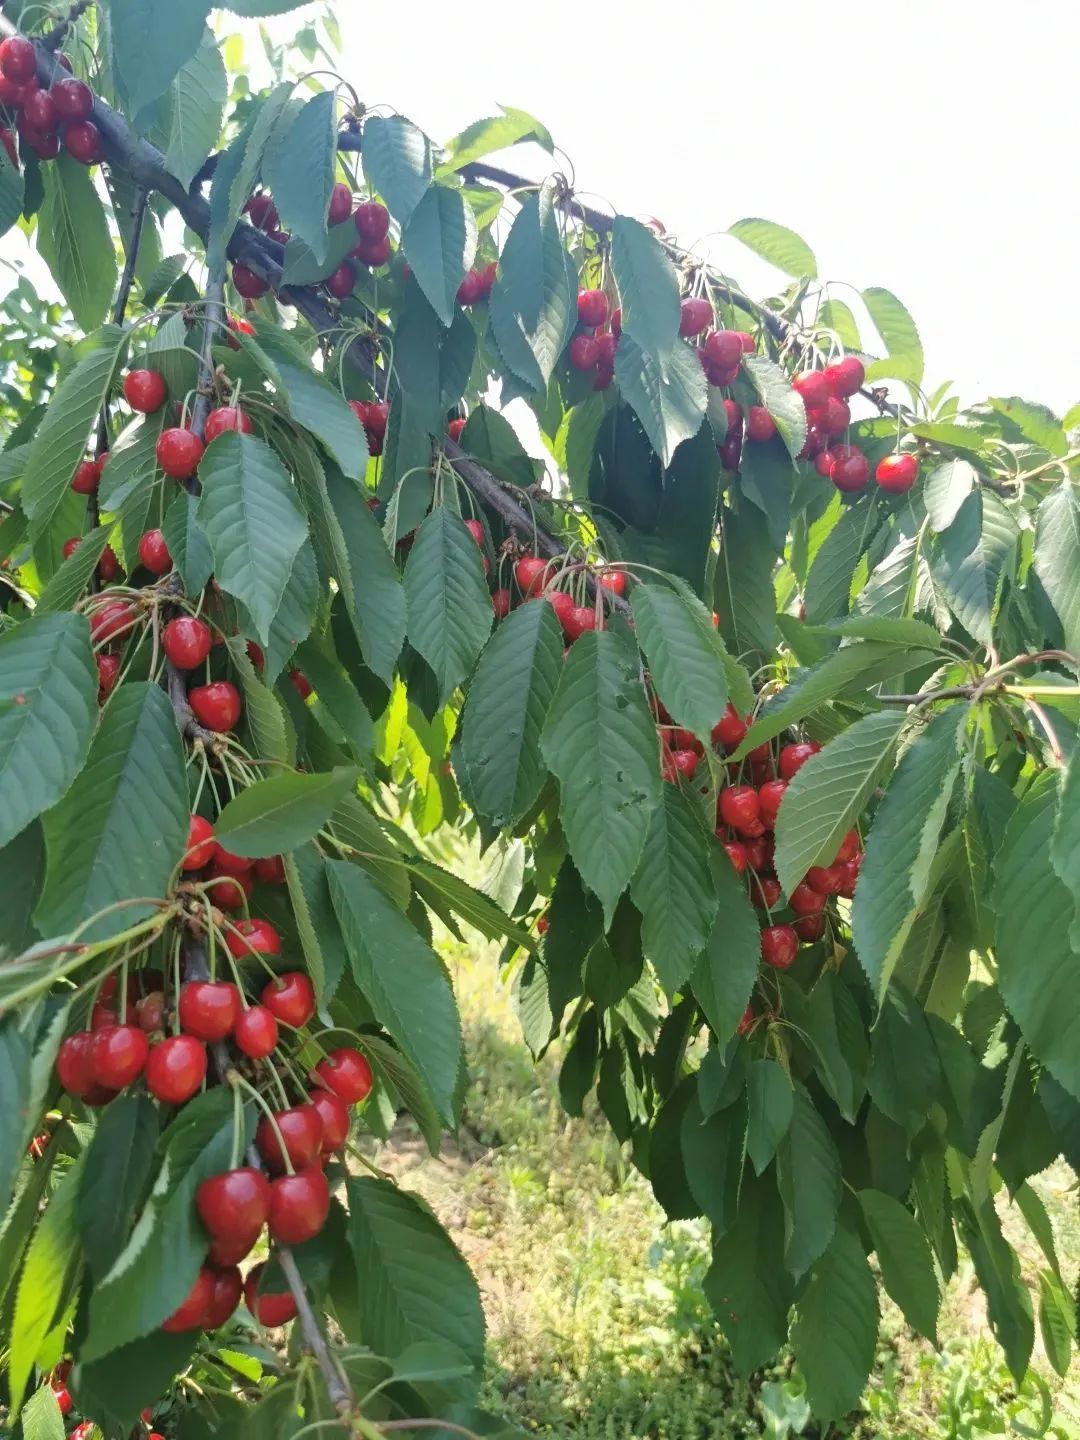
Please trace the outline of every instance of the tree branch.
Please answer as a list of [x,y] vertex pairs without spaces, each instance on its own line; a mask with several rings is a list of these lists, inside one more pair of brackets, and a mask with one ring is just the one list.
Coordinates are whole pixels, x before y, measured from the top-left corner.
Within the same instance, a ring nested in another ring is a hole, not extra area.
[[77,0],[66,17],[41,39],[41,43],[50,51],[54,51],[59,48],[73,24],[89,9],[93,6],[96,0]]
[[[202,440],[211,404],[214,372],[212,352],[216,330],[223,328],[224,302],[224,274],[223,270],[211,276],[205,296],[202,343],[200,351],[196,398],[193,405],[189,428]],[[196,473],[182,482],[190,494],[199,494],[200,486]]]

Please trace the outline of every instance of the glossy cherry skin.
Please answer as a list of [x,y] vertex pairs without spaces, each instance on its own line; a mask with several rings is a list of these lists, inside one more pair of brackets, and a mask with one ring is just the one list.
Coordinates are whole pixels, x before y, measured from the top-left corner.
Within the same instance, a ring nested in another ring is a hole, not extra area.
[[56,1399],[62,1416],[69,1415],[73,1402],[70,1393],[65,1385],[59,1381],[54,1381],[49,1384]]
[[760,406],[750,406],[747,411],[746,424],[746,433],[749,440],[756,443],[768,442],[776,433],[776,425],[768,410]]
[[136,1019],[139,1027],[144,1033],[150,1035],[163,1029],[165,1008],[163,991],[155,990],[140,999],[135,1006]]
[[806,761],[807,761],[822,748],[815,742],[800,742],[786,745],[782,747],[779,756],[779,771],[782,779],[790,781]]
[[737,841],[724,841],[723,846],[733,867],[738,875],[746,872],[748,861],[746,849],[742,843]]
[[298,1030],[307,1023],[315,1012],[315,997],[312,985],[306,974],[299,972],[286,972],[265,986],[260,997],[262,1005],[280,1022]]
[[369,437],[383,438],[387,429],[389,414],[389,405],[385,402],[373,401],[368,403],[364,424]]
[[116,638],[127,631],[134,623],[137,617],[137,612],[134,606],[124,601],[110,601],[94,610],[90,618],[91,639],[97,644]]
[[538,594],[544,587],[551,575],[551,570],[546,562],[534,556],[523,556],[514,564],[514,576],[520,590],[526,596]]
[[98,127],[90,119],[72,123],[67,126],[63,137],[65,148],[74,159],[87,166],[98,164],[105,156]]
[[779,901],[782,893],[779,883],[775,877],[770,875],[755,875],[750,877],[750,895],[752,902],[757,908],[771,910],[775,908]]
[[369,200],[360,203],[352,216],[358,235],[368,240],[379,241],[388,235],[390,223],[390,215],[385,206],[376,201]]
[[378,268],[388,263],[391,257],[392,251],[391,243],[388,235],[384,235],[378,239],[362,236],[356,246],[350,252],[350,258],[357,259],[371,268]]
[[239,991],[230,981],[188,981],[179,989],[178,1014],[181,1027],[185,1033],[205,1041],[217,1041],[225,1039],[232,1031],[241,1010]]
[[919,462],[915,455],[908,453],[899,453],[884,457],[878,464],[875,473],[876,482],[880,488],[891,494],[904,494],[911,490],[917,480],[919,469]]
[[190,430],[178,426],[163,430],[157,442],[155,451],[158,464],[165,473],[174,479],[186,479],[195,473],[204,453],[203,442]]
[[626,587],[626,573],[620,570],[609,569],[600,574],[599,581],[601,586],[618,596],[624,595]]
[[774,828],[780,805],[787,788],[787,782],[780,780],[774,780],[766,783],[759,788],[758,795],[761,818],[769,828]]
[[99,704],[103,704],[115,687],[119,679],[121,664],[120,656],[100,651],[95,657],[99,679],[98,700]]
[[512,607],[512,597],[509,589],[502,587],[492,593],[492,606],[496,619],[503,619],[508,615]]
[[711,366],[720,371],[729,371],[741,364],[742,346],[738,333],[728,330],[718,330],[710,333],[706,338],[702,348],[704,356]]
[[850,408],[843,399],[829,395],[823,408],[820,424],[826,435],[831,438],[842,436],[850,423]]
[[321,1154],[325,1156],[334,1153],[344,1145],[349,1129],[349,1113],[347,1105],[340,1097],[325,1089],[317,1088],[310,1093],[309,1102],[318,1111],[323,1123],[323,1136],[321,1144]]
[[313,686],[304,673],[297,668],[293,667],[288,670],[288,678],[303,702],[313,693]]
[[270,1212],[271,1187],[269,1181],[262,1171],[245,1165],[211,1177],[199,1183],[195,1197],[196,1209],[205,1228],[213,1239],[238,1240],[260,1230],[267,1220]]
[[763,872],[771,867],[773,859],[773,848],[771,838],[763,833],[762,835],[750,837],[743,841],[749,867],[754,871]]
[[572,643],[588,630],[603,629],[602,617],[599,622],[594,605],[584,606],[574,606],[568,613],[563,623],[563,629],[568,641]]
[[252,1005],[241,1012],[233,1031],[233,1042],[248,1058],[259,1059],[264,1058],[273,1052],[278,1042],[279,1032],[277,1020],[269,1010],[260,1005]]
[[213,827],[209,821],[198,815],[191,815],[188,838],[182,868],[185,872],[199,870],[205,867],[213,859],[217,849]]
[[161,575],[169,572],[174,565],[163,533],[156,529],[145,532],[140,540],[138,548],[138,558],[141,565],[155,575]]
[[869,482],[869,463],[864,453],[856,446],[837,446],[830,451],[831,461],[828,474],[834,486],[843,493],[858,493],[865,489]]
[[753,1028],[756,1018],[752,1005],[748,1003],[743,1012],[738,1022],[736,1029],[736,1033],[741,1037],[746,1035]]
[[222,909],[231,911],[240,910],[253,893],[254,886],[251,876],[247,874],[237,875],[222,868],[216,856],[209,866],[206,879],[213,883],[212,893],[214,904]]
[[328,224],[333,225],[340,224],[351,217],[353,196],[349,187],[343,183],[338,182],[333,185],[329,202],[327,218]]
[[663,754],[661,766],[662,777],[670,783],[676,783],[680,776],[686,779],[691,779],[696,771],[700,758],[695,751],[682,749]]
[[201,1326],[214,1298],[214,1272],[208,1267],[202,1266],[187,1297],[174,1313],[162,1323],[162,1330],[172,1333],[194,1330]]
[[213,644],[212,634],[209,627],[200,619],[190,616],[180,616],[168,622],[162,634],[162,643],[166,656],[178,670],[192,670],[202,664],[209,655]]
[[449,421],[447,428],[447,432],[450,439],[456,442],[460,441],[461,436],[467,423],[466,419],[462,417],[458,417]]
[[792,383],[794,389],[799,393],[808,409],[824,406],[829,397],[829,390],[823,371],[806,371],[794,377]]
[[267,232],[277,229],[280,217],[271,197],[264,192],[251,197],[247,202],[244,208],[254,226]]
[[799,940],[796,930],[790,925],[776,925],[762,929],[760,943],[762,961],[776,969],[787,969],[793,964],[798,954]]
[[232,268],[232,278],[233,284],[238,293],[246,299],[258,299],[267,293],[270,287],[266,281],[249,267],[243,264],[234,264]]
[[829,393],[842,399],[849,398],[860,390],[865,380],[865,368],[862,361],[854,356],[846,356],[841,360],[828,365],[824,372],[826,383]]
[[243,1293],[246,1305],[259,1324],[267,1328],[277,1328],[294,1319],[297,1313],[296,1303],[291,1293],[271,1294],[258,1294],[258,1288],[265,1266],[263,1262],[251,1268],[245,1280]]
[[819,914],[825,907],[827,897],[809,885],[806,881],[802,881],[792,890],[788,903],[793,912],[797,915],[812,915]]
[[[238,922],[232,931],[227,934],[226,944],[231,954],[237,958],[242,958],[253,952],[274,956],[281,955],[281,941],[279,933],[273,925],[262,919],[255,918]],[[251,861],[239,871],[240,873],[251,867]],[[227,866],[234,873],[239,873]]]
[[738,713],[730,702],[722,717],[713,728],[711,736],[714,743],[721,745],[728,751],[734,750],[740,744],[748,729],[748,724]]
[[749,835],[760,834],[762,830],[760,807],[757,791],[752,787],[744,785],[728,786],[721,792],[719,798],[719,811],[724,823],[743,834]]
[[280,854],[256,859],[253,866],[253,872],[256,879],[263,884],[280,885],[286,883],[286,876],[283,858]]
[[286,1175],[275,1179],[271,1186],[271,1205],[268,1226],[271,1236],[281,1244],[290,1245],[301,1244],[315,1236],[322,1230],[329,1212],[330,1198],[329,1186],[323,1170],[316,1165],[292,1176]]
[[124,377],[123,390],[125,398],[133,410],[145,414],[154,413],[164,405],[167,397],[167,388],[164,378],[158,373],[149,369],[132,370]]
[[839,894],[846,880],[846,871],[843,863],[834,862],[831,866],[823,867],[811,867],[805,878],[805,883],[823,895]]
[[[220,872],[238,876],[249,874],[253,869],[255,863],[252,858],[239,856],[230,851],[223,845],[219,844],[216,859]],[[271,932],[276,936],[276,931],[264,921],[258,923],[266,927],[267,933]],[[280,953],[279,949],[268,953]]]
[[849,899],[854,897],[856,886],[863,857],[862,851],[846,862],[833,862],[839,863],[844,873],[843,883],[837,892],[841,897]]
[[577,299],[577,313],[579,323],[590,328],[603,325],[607,319],[609,311],[609,301],[603,290],[587,289],[579,291]]
[[74,1033],[63,1041],[58,1052],[55,1067],[60,1084],[67,1093],[81,1098],[90,1091],[95,1083],[90,1067],[90,1048],[93,1038],[93,1032],[87,1030]]
[[21,85],[36,75],[36,52],[33,44],[27,37],[15,35],[0,42],[0,70],[10,80]]
[[[289,1159],[294,1169],[303,1170],[314,1164],[319,1155],[322,1142],[322,1121],[318,1111],[308,1102],[276,1113],[274,1117]],[[264,1115],[256,1130],[256,1145],[269,1170],[277,1175],[286,1169],[281,1146],[268,1117]]]
[[238,431],[249,435],[252,430],[251,420],[241,408],[234,406],[220,406],[210,412],[207,418],[204,433],[205,444],[209,445],[222,434],[231,431]]
[[590,335],[576,335],[570,342],[568,349],[568,357],[570,365],[577,370],[585,372],[594,370],[599,362],[600,354],[596,340]]
[[356,270],[348,261],[344,261],[325,279],[323,283],[328,293],[333,297],[339,299],[344,299],[351,295],[356,283]]
[[27,126],[46,134],[51,134],[55,129],[59,119],[53,98],[49,91],[37,90],[28,94],[23,103],[22,116]]
[[205,728],[220,733],[231,730],[239,720],[242,708],[239,692],[230,682],[219,681],[191,689],[188,694],[188,699],[196,718]]
[[94,100],[93,92],[85,83],[72,77],[68,77],[56,81],[53,85],[51,92],[57,116],[60,121],[72,122],[88,119],[92,113]]
[[[236,1309],[240,1301],[243,1289],[243,1282],[240,1270],[235,1265],[222,1269],[216,1269],[213,1273],[213,1291],[210,1303],[205,1313],[202,1324],[207,1331],[213,1331],[223,1326]],[[147,1440],[154,1440],[153,1431]]]
[[106,545],[102,552],[97,565],[97,574],[104,583],[108,584],[117,577],[120,572],[119,560],[111,546]]
[[857,829],[851,829],[845,835],[835,857],[835,862],[843,863],[852,860],[858,852],[860,847],[860,838]]
[[342,1047],[330,1052],[315,1068],[314,1074],[324,1086],[349,1104],[356,1104],[366,1099],[372,1088],[373,1078],[371,1067],[365,1056],[354,1048]]
[[456,295],[457,303],[463,307],[470,307],[478,302],[483,296],[483,284],[480,274],[474,270],[469,270],[465,275],[459,285]]
[[145,1033],[136,1025],[125,1024],[109,1026],[95,1032],[89,1050],[89,1065],[91,1076],[96,1083],[114,1090],[120,1090],[137,1078],[144,1070],[149,1052],[149,1044]]
[[71,483],[71,489],[80,494],[90,494],[95,492],[98,487],[100,477],[96,461],[92,459],[85,459],[77,465]]
[[236,1264],[248,1255],[260,1237],[262,1227],[247,1235],[229,1239],[214,1239],[210,1246],[207,1257],[208,1261],[216,1267],[228,1267]]
[[679,334],[684,338],[692,338],[702,333],[712,322],[713,316],[711,303],[705,297],[689,297],[681,300]]
[[793,928],[802,942],[811,943],[821,938],[825,931],[825,918],[824,913],[820,913],[800,916],[793,924]]

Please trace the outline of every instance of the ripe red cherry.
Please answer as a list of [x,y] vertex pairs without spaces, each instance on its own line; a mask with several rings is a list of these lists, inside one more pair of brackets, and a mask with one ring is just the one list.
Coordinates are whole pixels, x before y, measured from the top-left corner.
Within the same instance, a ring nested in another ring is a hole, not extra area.
[[213,1176],[201,1182],[196,1190],[195,1203],[201,1221],[211,1237],[235,1240],[260,1230],[267,1220],[270,1212],[270,1182],[260,1170],[250,1166],[243,1166]]
[[202,869],[213,859],[217,849],[213,827],[209,821],[198,815],[191,815],[186,851],[181,867],[185,872]]
[[844,863],[853,859],[859,851],[860,841],[857,829],[851,829],[845,835],[835,857],[835,862]]
[[221,406],[211,411],[207,418],[204,431],[205,444],[208,445],[220,435],[228,431],[238,431],[249,435],[252,430],[251,420],[243,410],[234,406]]
[[38,89],[27,94],[23,102],[22,116],[26,126],[49,136],[54,132],[58,119],[55,103],[49,91]]
[[748,723],[738,714],[733,705],[729,702],[723,715],[711,732],[712,740],[729,751],[733,750],[740,744],[748,729]]
[[208,1267],[202,1266],[187,1297],[174,1313],[162,1323],[162,1329],[169,1333],[183,1332],[200,1328],[214,1298],[214,1272]]
[[292,1245],[301,1244],[317,1235],[323,1228],[329,1211],[330,1197],[328,1182],[322,1168],[314,1166],[297,1174],[281,1176],[273,1181],[271,1187],[271,1205],[268,1226],[271,1236],[281,1244]]
[[246,1278],[243,1291],[245,1303],[258,1323],[267,1328],[276,1328],[290,1322],[297,1315],[297,1305],[291,1293],[271,1294],[258,1294],[258,1287],[265,1267],[265,1263],[259,1263],[250,1270]]
[[90,626],[92,641],[96,644],[113,639],[127,631],[137,618],[137,612],[134,606],[124,601],[111,601],[95,609],[90,618]]
[[118,681],[121,667],[120,656],[100,651],[95,658],[99,679],[98,700],[99,704],[103,704],[115,687]]
[[742,843],[737,841],[726,841],[723,846],[737,874],[745,873],[748,861],[746,849]]
[[772,417],[764,407],[758,406],[750,406],[747,411],[746,428],[746,433],[749,440],[757,443],[768,442],[776,433],[776,426]]
[[[318,1111],[308,1102],[276,1112],[274,1117],[289,1160],[295,1170],[304,1170],[314,1164],[319,1154],[322,1141],[322,1121]],[[281,1146],[268,1117],[263,1115],[256,1130],[256,1145],[271,1173],[279,1174],[287,1168]]]
[[[256,918],[239,922],[227,936],[226,944],[231,954],[237,958],[243,958],[252,952],[275,956],[281,955],[281,941],[279,933],[273,925],[264,920]],[[251,868],[254,862],[248,861],[245,868]],[[237,873],[230,868],[226,860],[226,869],[233,873]]]
[[340,1097],[325,1089],[317,1088],[310,1093],[309,1101],[319,1113],[323,1123],[323,1137],[321,1145],[321,1152],[324,1156],[334,1153],[344,1145],[349,1129],[349,1112],[345,1102]]
[[496,619],[503,619],[509,614],[512,603],[512,598],[508,588],[500,588],[492,593],[492,605]]
[[737,368],[741,361],[742,352],[742,344],[737,332],[726,330],[719,330],[708,333],[702,348],[703,356],[710,366],[719,371],[726,372]]
[[800,916],[792,926],[803,943],[811,943],[821,938],[825,930],[825,917],[823,913]]
[[207,1060],[205,1047],[191,1035],[178,1035],[166,1038],[151,1049],[145,1071],[147,1089],[155,1098],[166,1103],[179,1104],[190,1098],[200,1087],[206,1074]]
[[721,792],[719,798],[719,810],[724,823],[743,834],[751,836],[762,833],[763,827],[761,823],[760,808],[757,791],[750,786],[744,785],[728,786]]
[[838,894],[846,879],[846,871],[843,863],[834,862],[832,865],[824,867],[811,867],[805,878],[807,884],[820,893],[826,895]]
[[162,575],[171,570],[173,562],[163,533],[158,528],[144,533],[140,540],[138,548],[138,558],[141,565],[155,575]]
[[148,1035],[163,1029],[164,1013],[164,993],[160,990],[155,990],[140,999],[135,1006],[137,1024],[142,1031]]
[[603,291],[594,289],[580,290],[577,299],[577,310],[579,323],[589,327],[601,326],[607,319],[609,308],[608,298]]
[[166,474],[175,479],[186,479],[196,471],[204,452],[203,442],[190,430],[179,427],[164,429],[157,442],[155,451],[158,464]]
[[[234,334],[240,334],[253,337],[255,333],[254,327],[245,319],[229,315],[227,321],[228,329]],[[241,344],[230,336],[226,338],[230,349],[238,350],[242,348]]]
[[661,767],[663,778],[674,784],[680,776],[690,780],[695,772],[700,758],[694,750],[679,749],[663,755]]
[[598,362],[600,366],[613,366],[619,339],[609,332],[593,336],[597,348]]
[[471,518],[465,521],[466,526],[478,546],[482,548],[485,542],[485,534],[483,525],[481,521],[475,518]]
[[772,865],[773,855],[773,848],[771,838],[763,834],[747,838],[744,843],[748,864],[751,869],[757,872],[764,872]]
[[69,1414],[73,1404],[71,1395],[66,1386],[61,1381],[51,1381],[50,1387],[59,1407],[62,1416]]
[[[252,858],[236,855],[219,844],[217,854],[215,858],[219,868],[222,873],[238,876],[246,876],[253,869],[255,862]],[[276,934],[272,927],[266,926],[267,931]],[[279,948],[269,953],[281,953]],[[259,922],[260,925],[266,922]]]
[[247,1236],[240,1236],[234,1239],[214,1239],[210,1246],[207,1258],[212,1265],[219,1267],[231,1267],[247,1256],[259,1238],[261,1227]]
[[884,457],[878,464],[875,473],[875,478],[880,488],[891,494],[906,494],[914,485],[918,476],[919,464],[916,456],[909,453],[898,453]]
[[836,488],[844,493],[857,493],[865,489],[869,481],[869,464],[865,455],[856,445],[834,447],[829,453],[832,461],[829,470],[829,477]]
[[102,552],[97,565],[97,574],[102,581],[108,585],[120,572],[119,560],[111,546],[106,545]]
[[469,270],[465,275],[459,285],[456,295],[457,303],[464,307],[470,307],[475,304],[481,299],[484,292],[483,280],[476,270]]
[[576,335],[570,342],[568,349],[569,362],[572,367],[580,371],[590,371],[595,369],[599,361],[599,351],[596,340],[592,336],[586,335]]
[[65,541],[62,547],[61,553],[64,560],[69,559],[75,552],[81,543],[81,537],[71,537]]
[[757,908],[771,910],[776,907],[782,892],[778,881],[774,876],[754,874],[750,879],[750,894],[752,902]]
[[89,1440],[96,1428],[94,1421],[82,1421],[72,1429],[70,1440]]
[[390,223],[390,215],[385,206],[376,201],[368,200],[360,203],[354,212],[353,219],[358,235],[368,240],[379,241],[388,235]]
[[232,270],[232,279],[234,287],[242,297],[254,300],[260,298],[269,291],[269,284],[245,264],[234,264]]
[[202,664],[210,653],[213,643],[212,634],[205,622],[193,616],[180,616],[168,622],[162,634],[162,643],[166,656],[178,670],[191,670]]
[[782,924],[768,927],[762,930],[760,943],[762,960],[773,968],[780,969],[790,968],[797,956],[799,944],[798,934],[791,925]]
[[[598,628],[597,615],[594,606],[590,605],[571,607],[562,623],[567,640],[572,643],[588,630],[594,630]],[[599,628],[604,628],[601,620]]]
[[839,862],[844,874],[843,884],[839,887],[837,894],[844,898],[851,899],[854,895],[862,861],[862,851],[846,862]]
[[63,139],[68,153],[77,161],[87,166],[91,166],[100,162],[105,156],[98,127],[90,120],[72,122],[66,128]]
[[368,404],[364,423],[369,435],[381,438],[385,435],[389,414],[389,406],[386,402],[374,401]]
[[467,422],[466,418],[462,417],[457,417],[448,422],[447,432],[450,439],[456,442],[459,441]]
[[51,92],[58,120],[72,122],[88,119],[92,113],[94,98],[92,90],[83,82],[74,78],[63,78],[53,84]]
[[848,356],[827,366],[824,373],[827,386],[830,394],[843,399],[849,398],[860,390],[865,380],[865,368],[861,360],[854,356]]
[[250,1058],[259,1059],[269,1055],[277,1045],[279,1032],[277,1021],[272,1013],[261,1005],[253,1005],[242,1011],[236,1023],[232,1038],[237,1047]]
[[220,864],[219,856],[215,856],[207,873],[207,880],[213,883],[213,898],[215,905],[223,909],[232,911],[241,909],[253,893],[254,885],[250,875],[237,875],[222,868]]
[[279,1021],[298,1030],[310,1020],[315,1011],[315,997],[313,988],[307,976],[301,972],[286,972],[267,984],[260,995],[261,1003]]
[[253,864],[253,870],[254,876],[260,883],[278,885],[286,883],[286,874],[282,855],[275,855],[256,859]]
[[163,377],[158,373],[149,369],[131,370],[125,377],[123,383],[124,396],[133,410],[145,414],[153,413],[160,409],[167,399],[167,388]]
[[77,1032],[64,1040],[59,1048],[55,1066],[57,1075],[62,1087],[67,1093],[80,1098],[88,1093],[95,1083],[90,1070],[90,1047],[94,1034],[87,1030]]
[[240,1012],[240,997],[236,986],[229,982],[217,981],[189,981],[182,986],[179,993],[178,1012],[180,1024],[184,1032],[204,1041],[219,1041],[227,1037],[233,1029]]
[[146,1035],[137,1025],[111,1025],[95,1032],[89,1049],[89,1064],[91,1076],[96,1083],[114,1090],[120,1090],[137,1078],[143,1071],[149,1054],[149,1046]]
[[538,595],[552,575],[547,562],[532,556],[523,556],[514,564],[514,576],[519,588],[525,596]]
[[[223,1326],[237,1308],[242,1294],[243,1282],[240,1270],[235,1265],[222,1269],[213,1270],[213,1292],[211,1300],[201,1324],[206,1331],[213,1331]],[[163,1440],[155,1432],[151,1432],[146,1440]]]
[[759,788],[758,795],[761,818],[769,828],[774,827],[780,805],[788,784],[783,780],[774,780],[766,783]]
[[781,778],[790,781],[805,762],[822,748],[815,742],[786,744],[781,750],[779,756],[779,770]]
[[300,669],[293,667],[288,670],[288,678],[301,699],[305,701],[313,692],[312,684]]
[[822,911],[826,903],[827,897],[809,885],[806,881],[801,881],[792,891],[788,902],[791,909],[798,915],[816,915]]
[[231,730],[240,718],[242,706],[239,691],[229,682],[219,681],[190,689],[188,699],[197,720],[207,729],[220,733]]
[[352,212],[352,192],[348,186],[340,182],[334,184],[331,193],[327,216],[328,224],[333,225],[339,224],[348,219]]
[[824,478],[831,478],[832,470],[836,457],[833,450],[826,449],[819,452],[814,459],[814,470]]
[[799,393],[808,409],[824,406],[829,396],[829,390],[823,371],[806,371],[794,377],[792,383],[794,389]]
[[350,258],[359,260],[370,268],[377,268],[387,263],[391,257],[392,251],[391,243],[388,234],[380,238],[374,239],[362,236],[358,243],[350,252]]
[[820,422],[821,427],[827,436],[834,438],[843,434],[850,422],[850,408],[843,399],[830,395],[826,401]]
[[8,79],[18,84],[24,83],[36,75],[36,51],[31,41],[22,36],[12,36],[0,42],[0,69]]
[[689,297],[681,300],[679,334],[685,338],[692,338],[698,335],[711,324],[713,317],[711,303],[705,297]]
[[366,1057],[354,1048],[342,1047],[330,1052],[315,1068],[314,1074],[324,1086],[349,1104],[357,1104],[366,1099],[373,1086],[373,1074]]
[[626,573],[620,570],[606,570],[599,576],[599,582],[601,586],[618,596],[622,596],[625,592],[626,586]]
[[251,197],[247,202],[244,208],[254,226],[267,232],[278,229],[280,216],[270,196],[264,192]]
[[351,295],[356,282],[356,270],[348,261],[343,261],[323,282],[326,289],[333,298],[344,299]]

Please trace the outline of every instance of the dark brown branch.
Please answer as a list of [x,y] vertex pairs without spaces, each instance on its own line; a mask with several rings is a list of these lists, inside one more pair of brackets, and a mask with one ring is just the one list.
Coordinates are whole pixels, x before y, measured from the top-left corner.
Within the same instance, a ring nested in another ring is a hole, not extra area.
[[202,727],[197,720],[188,700],[186,679],[183,673],[167,660],[166,665],[167,688],[178,729],[183,737],[195,743],[199,743],[208,751],[214,751],[219,742],[219,737],[213,732]]
[[41,43],[50,51],[56,51],[63,42],[70,28],[83,14],[93,6],[96,0],[77,0],[66,17],[41,39]]
[[[211,407],[214,372],[212,351],[216,332],[223,327],[224,305],[224,273],[212,275],[206,292],[203,316],[203,334],[199,360],[197,391],[192,411],[189,428],[202,440],[204,434],[206,422]],[[185,488],[192,494],[199,494],[198,476],[194,475],[183,482]]]

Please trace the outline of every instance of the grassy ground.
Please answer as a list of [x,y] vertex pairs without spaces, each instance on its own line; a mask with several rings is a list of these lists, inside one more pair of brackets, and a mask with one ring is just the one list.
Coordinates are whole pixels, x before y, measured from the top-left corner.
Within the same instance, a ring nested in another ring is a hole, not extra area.
[[[784,1366],[747,1384],[734,1376],[700,1288],[707,1257],[705,1231],[695,1223],[667,1225],[645,1182],[627,1165],[601,1116],[567,1119],[557,1102],[555,1058],[533,1067],[490,956],[451,944],[445,950],[461,997],[471,1077],[462,1142],[435,1160],[406,1132],[378,1159],[428,1199],[461,1248],[482,1285],[490,1339],[485,1404],[532,1433],[576,1440],[719,1440],[723,1437],[819,1435],[801,1398],[799,1379]],[[951,1284],[943,1311],[941,1353],[907,1333],[898,1312],[887,1301],[877,1366],[860,1415],[826,1433],[889,1440],[911,1437],[1053,1436],[1057,1440],[1080,1440],[1080,1376],[1062,1383],[1037,1361],[1037,1378],[1019,1396],[985,1324],[983,1306],[968,1267]],[[1053,1170],[1036,1182],[1058,1229],[1059,1253],[1075,1261],[1080,1249],[1076,1199],[1067,1172]]]

